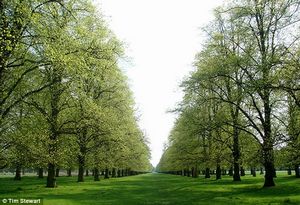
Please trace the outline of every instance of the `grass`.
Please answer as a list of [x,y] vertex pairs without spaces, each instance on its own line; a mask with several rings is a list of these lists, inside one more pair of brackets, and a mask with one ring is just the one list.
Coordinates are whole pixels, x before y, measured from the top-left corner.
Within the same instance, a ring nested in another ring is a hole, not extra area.
[[300,204],[300,180],[284,174],[280,174],[276,180],[276,187],[262,189],[263,181],[263,176],[259,175],[256,177],[248,176],[242,177],[242,182],[232,182],[231,177],[225,176],[222,180],[206,179],[201,176],[197,179],[179,176],[152,173],[150,174],[105,180],[98,182],[94,182],[92,177],[87,177],[85,183],[76,183],[76,177],[60,177],[57,179],[58,187],[54,189],[49,188],[45,188],[45,179],[39,179],[31,176],[23,177],[22,181],[13,181],[11,178],[5,177],[0,178],[0,205],[3,198],[42,198],[45,205],[90,205],[94,204],[101,205],[167,205],[214,204],[218,205],[251,204],[265,204],[269,205],[286,204]]

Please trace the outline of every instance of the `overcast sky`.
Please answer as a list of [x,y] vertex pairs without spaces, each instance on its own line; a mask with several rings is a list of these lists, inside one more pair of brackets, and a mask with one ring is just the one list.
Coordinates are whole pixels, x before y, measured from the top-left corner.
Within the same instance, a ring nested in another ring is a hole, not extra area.
[[152,157],[151,161],[154,166],[158,163],[161,156],[164,142],[166,142],[176,116],[166,112],[174,107],[182,99],[182,93],[178,87],[183,78],[193,69],[192,64],[195,54],[200,50],[204,35],[200,28],[209,24],[213,17],[213,9],[222,4],[222,0],[112,0],[95,0],[109,25],[119,39],[125,42],[127,46],[126,55],[130,57],[130,63],[122,63],[123,70],[125,70],[129,78],[129,82],[140,114],[140,126],[146,133],[150,141],[150,145]]

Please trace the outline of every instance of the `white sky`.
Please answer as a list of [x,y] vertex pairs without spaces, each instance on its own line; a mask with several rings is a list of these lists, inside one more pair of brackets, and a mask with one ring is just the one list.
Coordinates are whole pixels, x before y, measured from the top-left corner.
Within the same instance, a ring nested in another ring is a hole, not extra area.
[[107,21],[110,27],[118,37],[128,45],[126,53],[131,59],[129,64],[121,65],[128,75],[131,88],[134,93],[135,101],[141,115],[140,120],[140,126],[146,133],[150,141],[150,145],[152,157],[151,163],[156,166],[161,156],[164,142],[166,142],[175,118],[174,114],[166,113],[166,111],[172,109],[182,99],[182,93],[179,88],[179,85],[182,80],[192,69],[191,65],[194,59],[195,54],[201,49],[201,43],[204,39],[200,28],[208,24],[213,17],[213,9],[222,4],[222,0],[95,0],[99,6]]

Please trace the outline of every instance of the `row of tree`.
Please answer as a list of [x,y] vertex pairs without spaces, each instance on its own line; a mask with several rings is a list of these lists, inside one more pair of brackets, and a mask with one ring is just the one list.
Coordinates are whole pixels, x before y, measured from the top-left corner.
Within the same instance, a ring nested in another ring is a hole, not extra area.
[[199,169],[205,170],[205,176],[209,177],[210,169],[216,170],[217,178],[221,178],[221,167],[226,168],[232,172],[234,181],[241,181],[240,174],[244,172],[244,167],[252,168],[264,166],[265,172],[265,178],[264,187],[275,186],[273,179],[276,175],[275,167],[295,167],[296,177],[300,177],[299,171],[300,159],[300,37],[300,0],[240,0],[230,2],[224,7],[215,9],[215,19],[205,30],[208,36],[201,52],[196,56],[195,65],[196,69],[183,81],[184,98],[176,110],[179,114],[172,131],[158,167],[159,171],[171,172],[185,170],[192,170],[197,176]]
[[56,187],[55,172],[58,168],[71,169],[78,167],[78,182],[84,181],[84,169],[93,169],[95,174],[99,174],[99,169],[123,170],[146,171],[152,169],[149,162],[150,154],[145,135],[138,126],[133,99],[126,78],[118,66],[118,61],[124,57],[122,45],[108,28],[102,17],[89,0],[34,0],[26,1],[19,0],[15,1],[0,1],[0,8],[1,15],[0,50],[0,164],[1,168],[16,167],[16,179],[20,179],[21,167],[28,167],[39,168],[42,174],[42,169],[47,167],[47,187]]

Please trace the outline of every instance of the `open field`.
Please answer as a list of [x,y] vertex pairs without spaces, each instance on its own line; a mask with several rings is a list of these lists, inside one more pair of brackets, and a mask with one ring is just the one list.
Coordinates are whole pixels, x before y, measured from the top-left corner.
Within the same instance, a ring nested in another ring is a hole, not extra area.
[[98,182],[94,182],[92,177],[87,177],[85,183],[76,183],[76,177],[60,177],[57,179],[58,187],[54,189],[49,188],[45,188],[45,179],[39,179],[31,176],[23,177],[22,181],[14,181],[8,177],[0,177],[0,195],[1,203],[4,198],[42,198],[45,205],[78,205],[82,204],[117,205],[158,204],[170,205],[195,204],[215,204],[219,205],[234,204],[300,204],[300,180],[282,173],[276,179],[276,187],[262,189],[263,181],[263,176],[259,175],[256,177],[248,176],[242,177],[242,182],[232,182],[231,177],[226,176],[221,180],[217,181],[213,179],[204,179],[202,175],[197,179],[179,176],[152,173],[142,175],[120,178],[115,178]]

